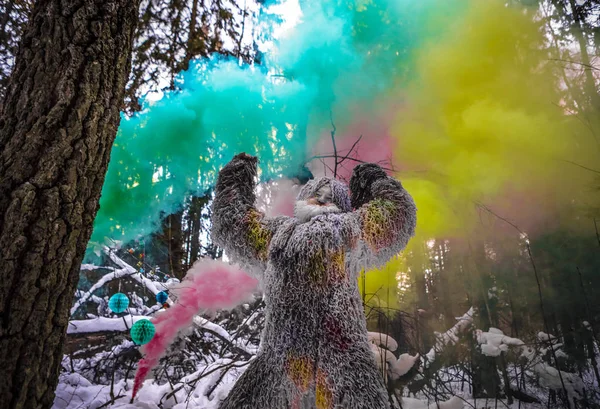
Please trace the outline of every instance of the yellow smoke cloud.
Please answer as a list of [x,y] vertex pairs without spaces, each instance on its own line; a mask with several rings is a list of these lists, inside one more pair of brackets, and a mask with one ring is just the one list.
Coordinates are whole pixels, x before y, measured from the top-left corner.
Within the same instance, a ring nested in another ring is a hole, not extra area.
[[475,202],[491,204],[503,194],[526,194],[551,190],[564,184],[581,186],[588,180],[579,169],[563,160],[580,160],[585,148],[581,143],[578,127],[560,108],[559,80],[556,74],[556,66],[550,62],[542,28],[534,19],[533,10],[507,6],[496,0],[477,1],[473,0],[462,19],[453,22],[443,39],[425,47],[418,53],[417,66],[418,79],[408,88],[409,110],[400,113],[392,133],[397,143],[396,158],[404,167],[422,171],[401,177],[406,187],[414,196],[419,209],[418,231],[425,237],[462,234],[470,230]]
[[358,283],[360,292],[364,302],[369,305],[380,308],[381,312],[392,313],[399,307],[398,300],[398,275],[407,269],[404,257],[395,257],[382,268],[370,270],[366,273],[361,273]]
[[[589,192],[588,185],[593,174],[566,162],[568,160],[589,165],[597,160],[597,147],[578,121],[566,114],[560,106],[560,80],[556,64],[551,62],[541,23],[535,21],[534,10],[506,6],[499,0],[472,0],[461,18],[453,17],[444,36],[420,49],[416,57],[416,79],[401,92],[409,107],[397,113],[391,134],[396,144],[395,160],[403,169],[397,176],[415,199],[418,210],[417,236],[406,251],[430,238],[469,235],[478,224],[475,202],[494,206],[499,199],[538,194],[566,204],[581,199]],[[386,288],[401,266],[399,261],[394,261],[383,269],[367,274],[367,293],[379,288],[382,295],[387,293]],[[545,203],[537,203],[535,208],[525,209],[516,217],[524,220],[529,212],[543,212]]]

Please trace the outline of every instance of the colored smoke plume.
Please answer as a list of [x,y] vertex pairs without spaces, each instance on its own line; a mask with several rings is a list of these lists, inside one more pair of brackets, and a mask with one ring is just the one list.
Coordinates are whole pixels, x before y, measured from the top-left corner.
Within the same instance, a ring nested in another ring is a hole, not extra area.
[[[451,15],[458,13],[458,8],[440,0],[404,1],[391,0],[368,3],[359,1],[328,2],[322,1],[300,1],[303,14],[301,23],[275,42],[275,47],[266,55],[264,65],[259,67],[239,66],[237,60],[218,58],[191,62],[189,70],[180,74],[177,82],[178,90],[166,93],[162,99],[153,103],[145,102],[143,111],[130,118],[123,118],[115,141],[91,241],[102,242],[108,237],[126,242],[159,230],[161,218],[180,209],[189,194],[202,194],[215,183],[218,170],[235,154],[243,151],[260,157],[263,179],[282,176],[293,177],[298,168],[312,152],[312,147],[322,133],[328,132],[332,115],[340,130],[346,129],[361,115],[366,118],[395,85],[411,75],[411,56],[414,49],[427,38],[434,37],[439,30],[435,24],[427,24],[430,15],[440,13]],[[266,19],[260,26],[268,37],[274,25]],[[374,140],[379,136],[365,130],[365,139]],[[338,136],[341,144],[346,137],[340,132]]]
[[[592,203],[590,184],[596,174],[580,166],[598,170],[598,148],[588,129],[574,116],[559,107],[564,96],[563,73],[553,59],[535,8],[508,6],[501,0],[470,0],[455,3],[441,0],[397,1],[342,0],[335,2],[301,0],[302,21],[277,42],[261,67],[239,67],[236,61],[221,60],[197,61],[180,78],[180,91],[168,93],[135,117],[123,120],[114,146],[92,240],[101,241],[107,236],[125,241],[158,229],[161,217],[179,209],[188,194],[202,193],[214,184],[218,170],[237,152],[245,151],[260,158],[261,178],[293,177],[299,165],[313,155],[331,155],[332,119],[336,129],[338,149],[347,151],[362,134],[353,159],[372,161],[386,160],[393,151],[391,168],[416,200],[418,211],[417,238],[408,246],[422,247],[428,239],[450,237],[469,238],[481,228],[479,203],[530,233],[549,223],[563,223],[579,207]],[[383,294],[394,294],[399,265],[391,265],[367,275],[367,290],[380,288]],[[342,177],[349,178],[353,163],[349,160],[339,170]],[[310,166],[316,176],[325,168],[315,159]]]
[[[566,161],[575,161],[594,167],[586,160],[589,156],[591,138],[582,131],[582,126],[559,106],[561,97],[556,63],[549,60],[543,29],[534,19],[533,11],[518,7],[506,7],[502,1],[474,1],[459,20],[448,20],[446,33],[443,38],[427,44],[416,55],[415,69],[419,76],[404,90],[408,108],[396,117],[392,135],[396,142],[395,159],[405,167],[419,172],[400,174],[404,184],[415,198],[419,211],[418,233],[423,237],[463,236],[471,233],[479,222],[475,204],[482,203],[525,230],[536,229],[533,220],[540,220],[542,215],[555,218],[557,207],[570,205],[573,200],[581,201],[593,174]],[[531,196],[538,198],[531,204],[518,199]],[[515,200],[521,202],[517,209],[506,207]]]
[[235,266],[218,261],[204,259],[195,263],[178,286],[172,288],[172,297],[177,300],[170,308],[159,314],[152,320],[157,330],[152,340],[140,349],[144,357],[140,360],[134,381],[133,396],[134,397],[148,374],[155,367],[170,345],[176,338],[179,331],[191,325],[194,316],[202,312],[233,308],[251,297],[258,284],[256,279],[252,278]]

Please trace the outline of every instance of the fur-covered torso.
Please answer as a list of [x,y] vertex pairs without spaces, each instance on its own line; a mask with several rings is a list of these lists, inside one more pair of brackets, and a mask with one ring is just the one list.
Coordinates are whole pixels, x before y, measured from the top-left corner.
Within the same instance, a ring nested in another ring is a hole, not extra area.
[[265,296],[271,308],[263,338],[263,345],[277,345],[278,349],[294,354],[308,354],[313,355],[319,351],[321,345],[337,345],[336,353],[343,354],[354,348],[368,348],[362,305],[357,282],[358,271],[352,271],[348,251],[353,244],[351,240],[359,234],[352,224],[345,223],[340,214],[329,214],[315,217],[304,224],[292,218],[281,225],[272,239],[268,255],[267,269],[263,281]]
[[[259,357],[266,356],[274,373],[280,372],[281,389],[289,402],[296,402],[298,408],[333,409],[334,396],[340,393],[335,383],[348,378],[349,374],[358,372],[365,382],[361,385],[352,380],[352,389],[371,389],[371,399],[385,404],[385,396],[367,339],[367,331],[361,297],[358,288],[358,272],[350,261],[350,248],[358,243],[354,240],[360,233],[354,224],[350,223],[340,214],[328,214],[315,217],[303,224],[292,218],[283,223],[272,238],[268,254],[267,267],[262,282],[267,310]],[[309,386],[312,379],[317,379],[313,389]],[[316,405],[315,401],[320,401],[323,405]]]

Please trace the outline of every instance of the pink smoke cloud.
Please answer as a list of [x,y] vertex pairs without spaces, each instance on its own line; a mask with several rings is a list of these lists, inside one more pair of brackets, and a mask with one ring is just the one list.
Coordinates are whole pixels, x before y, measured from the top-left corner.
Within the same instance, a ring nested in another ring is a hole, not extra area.
[[249,298],[258,284],[257,280],[251,277],[235,266],[213,260],[206,259],[196,262],[186,275],[181,284],[172,289],[172,296],[177,300],[172,307],[152,319],[156,329],[155,337],[140,349],[145,358],[140,360],[134,382],[132,398],[135,397],[144,380],[152,369],[157,365],[160,359],[174,340],[180,330],[191,325],[194,316],[203,311],[210,311],[233,308]]
[[[337,168],[337,178],[348,181],[351,176],[353,168],[361,162],[379,163],[383,168],[399,170],[398,164],[394,163],[392,154],[394,146],[394,142],[391,136],[391,127],[403,105],[402,101],[396,101],[392,99],[381,103],[365,111],[364,106],[356,109],[352,120],[345,125],[339,125],[335,133],[336,146],[338,157],[349,157]],[[331,130],[324,130],[313,149],[312,154],[316,156],[332,156],[334,151],[331,134]],[[312,164],[311,169],[316,176],[332,176],[335,163],[334,158],[324,158],[322,164],[320,160],[314,160]]]
[[289,179],[280,179],[275,182],[272,182],[269,187],[271,192],[270,203],[266,203],[267,208],[266,213],[266,217],[285,216],[294,217],[294,209],[296,198],[300,188],[300,186],[295,184],[295,182]]

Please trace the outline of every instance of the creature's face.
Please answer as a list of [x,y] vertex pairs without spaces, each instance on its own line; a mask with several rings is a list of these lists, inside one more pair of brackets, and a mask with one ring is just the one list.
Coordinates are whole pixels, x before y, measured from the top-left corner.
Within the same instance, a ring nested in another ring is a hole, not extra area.
[[297,200],[295,206],[295,217],[302,223],[306,222],[318,215],[332,213],[340,213],[341,211],[332,201],[332,193],[329,185],[324,185],[306,200]]
[[350,210],[347,189],[342,183],[334,179],[322,178],[321,179],[309,181],[303,188],[300,193],[296,202],[294,212],[296,218],[302,223],[309,221],[314,217],[322,214],[337,213],[345,212]]

